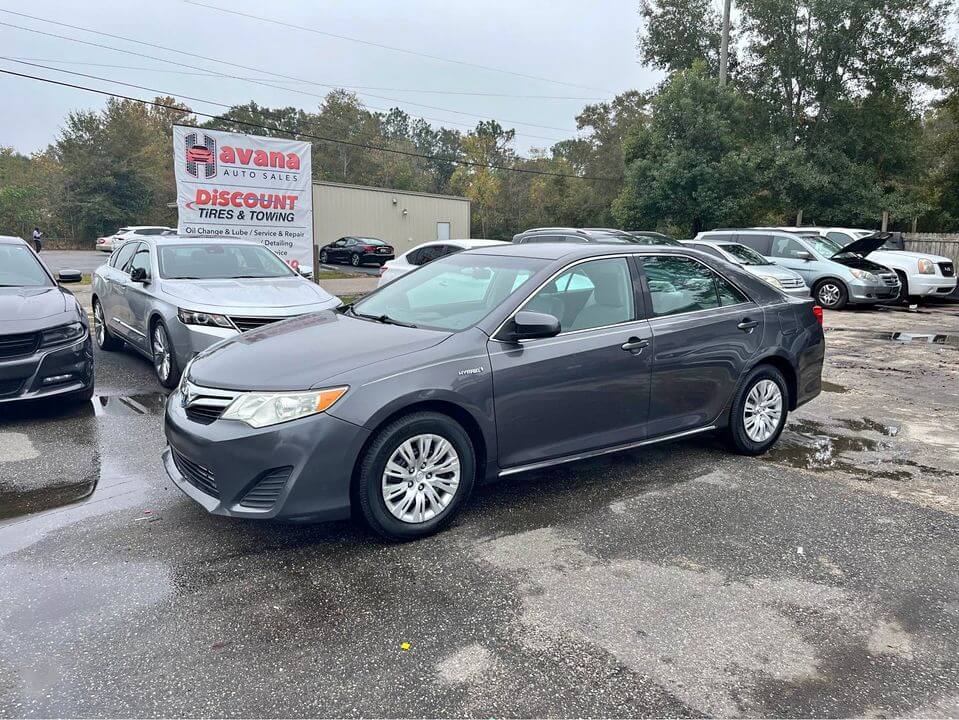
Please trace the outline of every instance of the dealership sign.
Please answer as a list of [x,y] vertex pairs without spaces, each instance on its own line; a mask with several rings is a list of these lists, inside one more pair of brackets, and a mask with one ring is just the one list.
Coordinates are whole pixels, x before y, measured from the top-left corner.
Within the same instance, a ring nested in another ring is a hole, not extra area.
[[177,193],[179,234],[186,236],[220,236],[258,241],[268,247],[292,266],[312,263],[313,245],[311,143],[173,125],[174,163]]

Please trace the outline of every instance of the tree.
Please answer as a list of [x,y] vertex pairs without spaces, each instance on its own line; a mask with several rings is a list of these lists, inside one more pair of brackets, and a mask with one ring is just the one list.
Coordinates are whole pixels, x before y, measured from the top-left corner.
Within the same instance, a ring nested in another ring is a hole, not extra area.
[[710,0],[640,0],[640,14],[646,29],[638,34],[638,43],[641,56],[644,62],[672,73],[690,68],[697,63],[703,64],[713,74],[718,73],[722,25],[721,19]]

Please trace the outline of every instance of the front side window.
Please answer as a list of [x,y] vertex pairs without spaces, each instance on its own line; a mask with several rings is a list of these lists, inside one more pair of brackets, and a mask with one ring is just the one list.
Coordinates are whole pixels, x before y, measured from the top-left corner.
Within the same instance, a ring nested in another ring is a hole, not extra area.
[[294,272],[274,254],[264,247],[257,245],[223,244],[194,244],[162,245],[158,247],[158,260],[160,277],[168,279],[202,279],[275,278],[297,276]]
[[635,320],[635,308],[630,270],[626,258],[612,258],[581,263],[551,281],[534,295],[523,309],[552,315],[559,318],[562,332],[567,332],[607,326]]
[[52,286],[52,282],[34,253],[27,246],[18,244],[0,244],[0,287],[37,287]]
[[137,268],[141,268],[146,271],[148,278],[151,274],[151,268],[149,247],[141,243],[139,247],[136,251],[130,263],[129,271],[131,274],[133,270]]
[[475,255],[456,253],[438,259],[416,271],[402,276],[354,305],[351,311],[356,315],[373,319],[384,319],[425,328],[458,331],[473,325],[485,317],[548,262],[544,260],[503,256]]
[[705,265],[691,258],[675,256],[644,257],[643,264],[651,298],[653,315],[657,317],[717,308],[724,305],[732,305],[748,301],[746,297],[736,288]]
[[789,237],[778,236],[773,239],[772,248],[770,254],[773,257],[789,259],[802,259],[804,253],[808,252],[804,246],[796,239]]

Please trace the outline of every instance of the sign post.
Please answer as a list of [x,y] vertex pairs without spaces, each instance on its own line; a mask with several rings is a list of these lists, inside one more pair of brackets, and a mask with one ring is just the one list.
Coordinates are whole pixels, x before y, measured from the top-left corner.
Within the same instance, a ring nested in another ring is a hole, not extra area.
[[173,125],[174,168],[177,190],[178,232],[185,237],[222,237],[258,241],[270,249],[295,269],[313,262],[312,162],[311,143]]

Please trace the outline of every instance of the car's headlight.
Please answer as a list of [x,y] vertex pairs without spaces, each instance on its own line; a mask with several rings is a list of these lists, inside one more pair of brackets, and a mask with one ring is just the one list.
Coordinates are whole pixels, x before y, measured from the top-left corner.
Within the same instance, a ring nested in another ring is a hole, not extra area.
[[858,279],[870,282],[877,282],[878,278],[873,274],[867,271],[862,270],[853,268],[850,271],[853,276]]
[[214,327],[234,328],[233,324],[227,317],[223,315],[190,310],[182,308],[178,308],[178,317],[181,323],[188,325],[194,325]]
[[782,283],[775,277],[762,275],[764,276],[759,276],[762,280],[775,287],[782,290]]
[[927,259],[918,259],[918,272],[921,274],[935,274],[935,264],[931,261]]
[[85,326],[79,322],[75,322],[67,325],[60,326],[43,331],[41,341],[41,347],[46,347],[66,343],[80,338],[84,336],[86,332]]
[[323,412],[330,408],[347,392],[348,387],[340,387],[313,391],[295,392],[261,393],[255,392],[245,393],[236,398],[220,417],[226,420],[239,420],[257,428],[277,424]]

